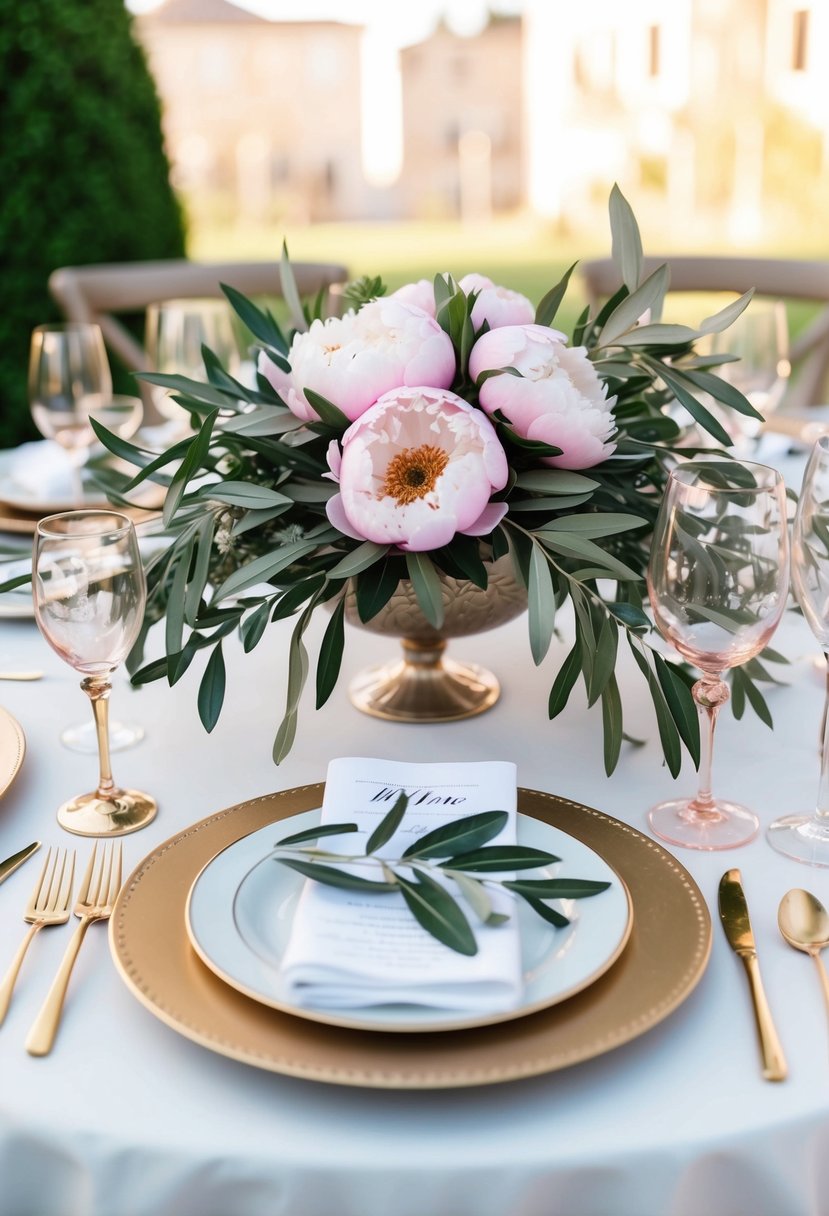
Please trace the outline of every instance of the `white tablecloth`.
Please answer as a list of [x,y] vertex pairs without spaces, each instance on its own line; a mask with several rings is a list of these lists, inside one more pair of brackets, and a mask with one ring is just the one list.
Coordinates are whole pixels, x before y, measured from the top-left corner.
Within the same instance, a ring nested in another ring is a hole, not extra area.
[[[105,928],[93,926],[76,965],[58,1043],[48,1058],[29,1058],[22,1044],[68,940],[68,930],[45,930],[31,947],[0,1040],[0,1216],[732,1216],[823,1216],[829,1212],[829,1031],[812,962],[784,945],[776,926],[777,903],[788,888],[805,885],[829,905],[829,870],[807,868],[775,854],[763,839],[725,853],[676,852],[699,883],[715,919],[712,959],[698,988],[674,1015],[636,1041],[588,1063],[535,1079],[476,1089],[429,1093],[350,1089],[290,1079],[232,1062],[190,1042],[154,1018],[126,989],[109,958]],[[465,760],[504,758],[517,762],[520,784],[575,798],[645,830],[644,811],[663,796],[693,788],[696,773],[687,758],[677,783],[664,768],[650,704],[624,653],[620,665],[628,734],[648,740],[641,749],[625,745],[618,770],[610,781],[603,774],[600,713],[586,710],[580,690],[559,720],[547,721],[547,699],[557,660],[533,668],[523,618],[499,630],[451,643],[450,654],[490,664],[503,680],[503,698],[490,713],[463,723],[421,727],[382,723],[352,710],[345,691],[349,676],[396,650],[396,643],[351,629],[342,677],[327,707],[315,714],[309,690],[294,751],[279,769],[271,764],[271,739],[284,705],[288,627],[275,627],[251,657],[229,641],[226,709],[211,737],[203,732],[196,714],[197,669],[171,691],[164,683],[133,691],[118,673],[112,715],[139,719],[148,731],[144,743],[114,757],[117,779],[153,791],[161,806],[154,824],[123,841],[128,869],[163,839],[215,810],[269,791],[321,780],[333,755],[379,755],[396,759]],[[57,742],[61,727],[89,712],[75,674],[48,649],[31,621],[0,624],[0,669],[42,667],[46,678],[35,684],[0,684],[0,702],[23,725],[29,745],[23,770],[0,804],[0,858],[38,836],[46,843],[71,843],[54,822],[57,803],[94,783],[95,759],[68,752]],[[715,790],[752,804],[766,823],[778,814],[812,807],[817,786],[817,736],[824,688],[814,642],[803,620],[791,613],[774,641],[792,660],[784,686],[769,693],[776,726],[772,733],[750,713],[740,724],[723,712],[715,751]],[[745,977],[715,917],[718,879],[733,864],[742,868],[769,997],[788,1058],[791,1078],[780,1085],[762,1081]],[[24,930],[22,912],[40,862],[32,860],[0,887],[0,970],[5,968]],[[325,624],[321,619],[310,628],[313,653]]]

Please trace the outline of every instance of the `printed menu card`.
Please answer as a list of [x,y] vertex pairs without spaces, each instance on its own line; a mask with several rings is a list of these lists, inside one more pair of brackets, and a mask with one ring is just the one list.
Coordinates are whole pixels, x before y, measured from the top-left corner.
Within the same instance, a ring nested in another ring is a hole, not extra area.
[[[282,966],[287,995],[299,1006],[338,1009],[404,1003],[456,1010],[497,1011],[513,1008],[522,996],[522,970],[515,900],[493,884],[490,893],[494,910],[510,918],[497,926],[482,925],[450,880],[443,880],[466,914],[475,934],[478,951],[474,956],[463,955],[440,943],[418,924],[399,892],[381,895],[341,889],[307,879],[300,896]],[[404,791],[409,802],[402,822],[390,840],[377,851],[381,858],[396,860],[415,839],[453,820],[491,810],[507,811],[506,825],[490,844],[516,843],[516,765],[500,761],[421,764],[362,758],[340,758],[329,764],[322,811],[322,824],[356,823],[360,831],[322,838],[318,846],[351,856],[364,853],[367,839]],[[336,863],[341,868],[382,882],[381,870]]]

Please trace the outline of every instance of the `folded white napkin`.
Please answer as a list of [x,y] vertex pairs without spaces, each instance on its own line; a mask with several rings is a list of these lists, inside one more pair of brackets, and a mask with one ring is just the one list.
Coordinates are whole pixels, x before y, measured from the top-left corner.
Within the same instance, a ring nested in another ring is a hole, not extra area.
[[[417,923],[400,894],[366,894],[338,889],[308,879],[303,889],[281,968],[286,997],[298,1006],[341,1009],[401,1003],[474,1012],[500,1011],[516,1007],[522,992],[520,945],[514,902],[499,889],[488,888],[495,909],[511,917],[498,927],[483,926],[460,899],[458,888],[447,880],[447,887],[462,905],[476,937],[478,954],[464,956],[437,941]],[[412,764],[381,760],[343,758],[329,764],[322,814],[322,823],[357,822],[360,832],[320,839],[319,846],[350,855],[363,853],[368,837],[392,806],[402,788],[411,798],[401,827],[379,853],[386,858],[398,858],[414,838],[456,819],[489,810],[507,811],[507,825],[490,843],[507,844],[516,842],[516,769],[507,762]],[[383,875],[361,868],[352,872],[381,881]]]
[[36,501],[65,500],[71,502],[75,494],[75,479],[68,454],[56,441],[43,440],[24,443],[10,453],[4,467],[6,484],[9,490]]

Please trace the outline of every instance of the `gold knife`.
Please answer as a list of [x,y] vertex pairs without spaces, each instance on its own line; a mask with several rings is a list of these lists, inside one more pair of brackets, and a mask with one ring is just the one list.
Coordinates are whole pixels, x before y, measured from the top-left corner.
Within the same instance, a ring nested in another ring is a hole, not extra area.
[[749,981],[762,1060],[762,1076],[771,1081],[781,1081],[787,1078],[787,1065],[773,1021],[762,983],[753,932],[751,926],[740,870],[735,868],[726,872],[720,881],[718,900],[720,917],[729,945],[743,962]]
[[14,854],[4,861],[0,863],[0,884],[6,879],[34,853],[40,848],[40,841],[35,841],[18,852]]

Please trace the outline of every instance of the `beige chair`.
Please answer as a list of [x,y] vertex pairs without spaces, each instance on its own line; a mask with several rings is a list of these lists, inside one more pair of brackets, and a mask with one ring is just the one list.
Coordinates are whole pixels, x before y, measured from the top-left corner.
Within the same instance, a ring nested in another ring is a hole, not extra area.
[[[49,278],[49,290],[67,320],[99,323],[108,349],[131,372],[152,370],[144,347],[117,316],[141,314],[151,303],[172,299],[221,298],[221,283],[227,284],[249,297],[279,298],[283,296],[279,262],[251,262],[203,263],[179,259],[63,267],[54,271]],[[291,264],[301,298],[310,297],[349,280],[346,267],[339,264],[299,262]],[[145,421],[158,422],[159,417],[150,386],[142,383],[139,389],[145,405]]]
[[[675,292],[730,292],[741,294],[753,287],[759,296],[816,303],[825,305],[791,344],[792,383],[786,398],[786,408],[791,410],[829,402],[829,390],[826,382],[829,375],[829,261],[813,261],[755,257],[669,256],[644,258],[643,278],[667,262],[670,268],[670,291]],[[622,281],[619,272],[611,257],[582,262],[580,268],[592,309],[615,293]]]

